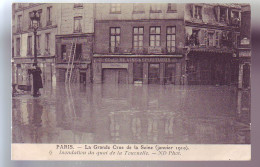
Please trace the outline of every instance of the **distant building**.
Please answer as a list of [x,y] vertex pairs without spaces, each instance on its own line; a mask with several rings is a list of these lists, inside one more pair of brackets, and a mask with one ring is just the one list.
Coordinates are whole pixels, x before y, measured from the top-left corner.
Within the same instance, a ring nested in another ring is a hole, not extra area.
[[93,71],[94,83],[128,83],[141,82],[145,84],[149,83],[172,84],[237,84],[238,62],[233,58],[237,57],[237,42],[240,35],[241,13],[241,5],[227,4],[165,4],[96,4],[95,39],[93,62]]
[[29,83],[27,69],[32,68],[33,63],[34,59],[34,38],[32,26],[31,21],[29,15],[33,10],[37,10],[40,14],[40,26],[37,31],[37,38],[36,36],[37,43],[37,47],[38,65],[42,70],[42,77],[44,82],[55,82],[55,40],[55,36],[58,32],[58,27],[59,23],[58,14],[60,10],[59,8],[59,4],[47,4],[25,3],[14,3],[14,17],[13,21],[14,25],[12,34],[13,36],[13,47],[14,45],[13,54],[13,59],[14,63],[13,74],[14,76],[13,83],[21,85],[25,85]]
[[[57,77],[57,81],[64,82],[66,78],[66,74],[68,77],[67,69],[73,66],[71,82],[90,83],[92,82],[92,71],[91,62],[93,50],[94,32],[94,4],[86,3],[71,3],[67,4],[65,3],[61,5],[60,26],[60,30],[58,35],[56,35],[56,53],[57,57],[56,62]],[[74,55],[74,60],[70,60],[70,58],[73,59],[73,53]]]
[[186,4],[185,7],[185,15],[184,15],[186,39],[187,54],[186,59],[187,62],[186,67],[186,71],[188,84],[199,84],[233,85],[237,85],[237,79],[238,65],[236,60],[237,54],[237,48],[240,35],[241,15],[241,9],[240,5],[228,4]]
[[241,20],[241,40],[239,44],[239,79],[238,88],[250,88],[251,86],[250,78],[251,68],[251,24],[251,13],[250,6],[248,5],[242,5]]

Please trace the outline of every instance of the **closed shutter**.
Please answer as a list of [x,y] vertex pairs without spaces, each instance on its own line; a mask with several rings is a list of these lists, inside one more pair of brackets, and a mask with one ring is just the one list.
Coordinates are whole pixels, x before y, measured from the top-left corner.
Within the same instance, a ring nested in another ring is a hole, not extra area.
[[202,28],[199,32],[199,42],[201,46],[205,46],[206,45],[205,40],[205,30],[202,30]]

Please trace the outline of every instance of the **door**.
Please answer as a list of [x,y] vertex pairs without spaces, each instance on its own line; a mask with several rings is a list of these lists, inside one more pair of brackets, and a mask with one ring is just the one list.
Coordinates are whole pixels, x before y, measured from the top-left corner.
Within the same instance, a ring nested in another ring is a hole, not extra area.
[[128,80],[128,76],[127,69],[103,69],[103,83],[108,84],[125,84],[129,82],[127,82]]
[[159,75],[160,77],[159,68],[159,64],[149,64],[149,75],[148,73],[149,77],[148,82],[150,84],[159,84],[160,82],[160,80]]

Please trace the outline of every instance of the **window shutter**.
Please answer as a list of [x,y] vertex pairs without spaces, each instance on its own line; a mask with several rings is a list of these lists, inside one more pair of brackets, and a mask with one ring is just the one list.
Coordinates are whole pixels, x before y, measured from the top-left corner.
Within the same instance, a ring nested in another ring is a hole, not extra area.
[[218,11],[219,7],[217,6],[215,6],[214,9],[214,14],[216,21],[220,22],[219,21],[219,9]]
[[199,42],[201,46],[205,46],[206,45],[205,40],[205,30],[202,30],[202,28],[199,32]]
[[194,5],[192,4],[188,5],[190,6],[190,12],[192,19],[194,17],[193,12],[194,14],[193,9]]

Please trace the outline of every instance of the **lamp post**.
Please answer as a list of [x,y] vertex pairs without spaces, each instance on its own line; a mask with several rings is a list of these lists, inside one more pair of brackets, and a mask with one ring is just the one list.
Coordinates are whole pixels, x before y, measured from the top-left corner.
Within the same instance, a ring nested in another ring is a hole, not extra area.
[[36,40],[37,30],[39,26],[40,17],[39,13],[35,10],[30,13],[31,25],[33,29],[34,33],[34,61],[33,66],[35,66],[35,69],[29,69],[28,73],[33,75],[33,96],[36,97],[40,96],[39,88],[43,88],[41,74],[42,73],[40,68],[37,65],[37,47]]
[[40,17],[39,13],[35,10],[32,12],[31,12],[30,16],[32,27],[34,31],[34,66],[37,66],[37,49],[36,40],[37,30],[39,26]]

